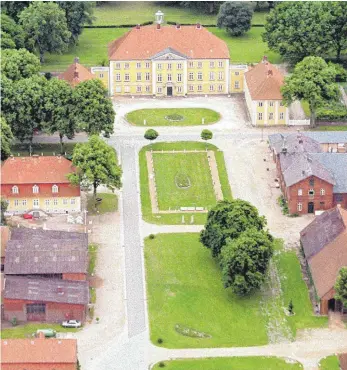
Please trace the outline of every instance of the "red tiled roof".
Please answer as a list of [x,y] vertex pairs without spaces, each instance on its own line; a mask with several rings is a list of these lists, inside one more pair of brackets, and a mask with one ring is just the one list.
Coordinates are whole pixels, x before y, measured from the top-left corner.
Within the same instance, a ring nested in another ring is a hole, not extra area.
[[264,60],[245,73],[245,77],[249,92],[253,100],[282,100],[282,95],[280,89],[283,84],[284,78],[281,72],[274,66],[266,60]]
[[195,26],[182,26],[178,28],[175,26],[161,26],[159,30],[156,25],[152,26],[145,26],[138,29],[136,27],[132,29],[124,35],[109,44],[108,54],[110,60],[146,60],[151,58],[158,53],[168,48],[173,49],[189,58],[196,59],[229,59],[229,51],[226,43],[203,27],[198,28]]
[[77,59],[75,59],[74,63],[69,66],[65,72],[61,73],[58,77],[60,79],[66,80],[73,87],[80,83],[80,82],[88,80],[95,78],[95,75],[92,74],[89,69],[78,63]]
[[42,184],[46,183],[50,184],[69,183],[67,175],[75,170],[70,161],[63,157],[57,156],[32,156],[30,157],[11,157],[4,162],[1,169],[1,174],[2,184],[34,184],[38,183]]
[[54,339],[36,338],[34,339],[11,339],[1,340],[1,364],[45,364],[64,363],[73,364],[77,363],[77,339]]

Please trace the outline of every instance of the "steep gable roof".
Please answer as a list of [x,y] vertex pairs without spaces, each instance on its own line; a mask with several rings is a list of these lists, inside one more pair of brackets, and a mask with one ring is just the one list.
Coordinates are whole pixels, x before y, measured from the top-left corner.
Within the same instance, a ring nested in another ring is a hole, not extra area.
[[274,150],[276,154],[280,153],[285,146],[287,153],[305,152],[310,153],[319,153],[323,152],[320,144],[315,140],[308,136],[304,133],[298,132],[300,133],[284,134],[275,134],[269,135],[269,141],[270,147]]
[[248,89],[252,100],[282,100],[282,95],[280,89],[284,82],[284,78],[281,72],[273,65],[266,60],[263,60],[245,73],[245,77]]
[[175,50],[187,58],[200,59],[229,59],[229,51],[226,43],[203,27],[198,28],[195,26],[182,26],[178,28],[175,26],[160,26],[159,30],[155,24],[150,26],[135,27],[121,37],[115,40],[109,44],[108,55],[110,60],[147,60],[164,50],[170,48]]
[[66,80],[70,85],[74,87],[75,86],[81,82],[95,78],[95,75],[92,74],[89,69],[88,69],[79,63],[79,59],[75,57],[74,63],[73,63],[69,66],[65,72],[61,73],[58,77],[60,79]]
[[2,184],[17,184],[52,183],[56,184],[63,183],[70,183],[67,177],[67,175],[75,170],[72,164],[72,162],[61,156],[32,156],[30,157],[11,157],[4,162],[1,168],[1,174]]

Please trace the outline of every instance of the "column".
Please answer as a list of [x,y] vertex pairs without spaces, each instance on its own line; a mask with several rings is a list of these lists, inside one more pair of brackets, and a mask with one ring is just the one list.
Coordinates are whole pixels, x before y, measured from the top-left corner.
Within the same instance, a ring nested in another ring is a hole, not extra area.
[[188,94],[187,93],[187,65],[188,61],[186,60],[184,60],[183,63],[183,84],[184,82],[183,89],[184,95]]
[[225,82],[226,80],[225,92],[227,95],[230,91],[230,80],[231,82],[230,75],[231,75],[230,64],[229,60],[226,60],[225,63],[226,63],[225,74],[226,75]]
[[113,63],[115,62],[110,61],[109,66],[109,95],[112,96],[113,96],[114,92],[113,81],[113,66],[114,68]]
[[156,73],[157,63],[153,61],[152,62],[152,94],[155,95],[156,95]]

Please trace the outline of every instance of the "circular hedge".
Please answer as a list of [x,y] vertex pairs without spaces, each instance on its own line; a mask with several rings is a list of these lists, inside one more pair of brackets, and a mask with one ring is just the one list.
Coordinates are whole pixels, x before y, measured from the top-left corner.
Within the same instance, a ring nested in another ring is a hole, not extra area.
[[191,186],[191,182],[189,177],[187,174],[179,172],[179,173],[176,174],[175,179],[175,183],[178,188],[185,189],[190,187]]
[[170,121],[182,121],[184,118],[184,116],[177,114],[171,114],[166,116],[165,115],[165,119],[169,120]]

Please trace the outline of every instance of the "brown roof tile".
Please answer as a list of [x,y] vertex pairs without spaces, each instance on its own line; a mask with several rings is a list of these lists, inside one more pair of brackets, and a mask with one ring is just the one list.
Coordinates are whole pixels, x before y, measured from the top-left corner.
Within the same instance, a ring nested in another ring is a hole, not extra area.
[[19,364],[23,365],[28,364],[52,364],[56,363],[73,364],[77,363],[77,339],[56,339],[34,338],[32,339],[11,339],[1,340],[1,364]]
[[50,184],[69,183],[67,176],[70,173],[74,172],[74,167],[72,166],[72,162],[61,156],[32,156],[30,157],[11,157],[4,162],[1,168],[1,174],[2,184],[23,184],[48,183]]
[[69,66],[65,72],[61,73],[57,78],[65,80],[73,87],[80,83],[80,82],[88,80],[95,78],[95,75],[92,74],[89,69],[78,63],[78,58],[75,58],[75,59],[74,63]]
[[188,58],[199,59],[229,59],[229,51],[226,43],[203,27],[198,28],[195,26],[182,26],[178,28],[175,26],[162,26],[158,30],[156,25],[152,26],[145,26],[138,29],[135,27],[121,37],[110,43],[108,55],[110,60],[146,60],[150,59],[158,53],[166,49],[170,48],[184,55]]
[[270,63],[264,60],[249,70],[245,73],[245,77],[248,89],[251,96],[252,100],[282,100],[282,95],[280,89],[283,84],[284,78],[281,72],[274,66]]

